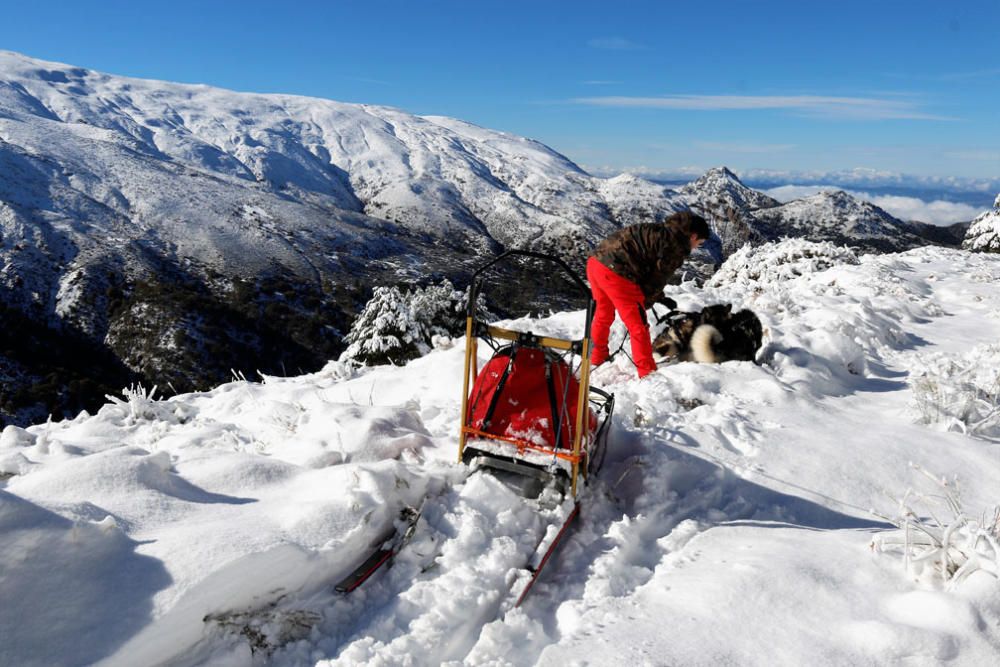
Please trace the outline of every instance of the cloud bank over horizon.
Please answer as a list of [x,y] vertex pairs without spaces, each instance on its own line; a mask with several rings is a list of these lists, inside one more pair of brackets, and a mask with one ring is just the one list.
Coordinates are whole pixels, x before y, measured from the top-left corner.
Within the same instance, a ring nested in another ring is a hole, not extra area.
[[866,120],[912,120],[953,121],[961,119],[924,111],[918,101],[897,97],[868,97],[800,94],[795,95],[671,94],[659,96],[623,96],[579,97],[571,99],[571,103],[590,106],[618,108],[705,111],[784,110],[806,114],[820,118]]
[[[939,190],[943,192],[978,194],[978,199],[991,201],[1000,190],[1000,178],[983,178],[952,176],[936,176],[918,175],[859,167],[851,169],[829,171],[812,170],[741,169],[729,167],[745,183],[758,189],[791,185],[818,185],[863,190],[875,188],[894,188],[916,190]],[[720,167],[726,165],[716,164],[707,166],[693,165],[664,169],[641,166],[621,168],[608,165],[584,165],[585,170],[600,176],[612,176],[627,172],[655,181],[687,182],[701,176],[711,167]]]

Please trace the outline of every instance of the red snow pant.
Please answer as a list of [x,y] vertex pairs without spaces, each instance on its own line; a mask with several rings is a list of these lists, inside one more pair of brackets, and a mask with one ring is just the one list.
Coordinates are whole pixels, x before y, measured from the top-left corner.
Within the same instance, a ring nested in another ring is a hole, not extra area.
[[614,321],[616,310],[630,334],[632,355],[640,379],[658,368],[652,356],[652,345],[644,306],[645,296],[637,284],[618,275],[591,256],[587,263],[587,275],[596,307],[591,329],[591,338],[594,346],[591,361],[594,366],[606,361],[609,355],[608,343],[611,325]]

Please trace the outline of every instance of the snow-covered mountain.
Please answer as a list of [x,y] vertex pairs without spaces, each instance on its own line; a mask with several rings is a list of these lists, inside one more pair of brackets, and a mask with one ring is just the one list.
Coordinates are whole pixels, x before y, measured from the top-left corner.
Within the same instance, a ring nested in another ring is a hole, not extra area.
[[[406,273],[405,255],[421,255],[429,244],[464,253],[530,244],[537,247],[563,243],[566,236],[592,242],[616,227],[593,179],[564,157],[536,142],[447,118],[414,116],[394,109],[292,96],[243,94],[206,87],[117,77],[1,52],[0,57],[0,154],[4,175],[3,207],[7,246],[31,237],[22,229],[30,210],[45,221],[46,242],[35,262],[68,264],[63,271],[39,271],[34,291],[56,301],[52,308],[61,313],[74,310],[73,296],[81,291],[66,288],[70,275],[98,255],[118,255],[118,264],[148,266],[147,254],[223,273],[253,274],[279,266],[300,277],[352,273],[360,264],[385,265]],[[8,287],[16,270],[16,265],[1,274]]]
[[676,191],[628,173],[624,173],[612,178],[599,181],[598,190],[603,200],[607,203],[614,218],[622,226],[655,220],[661,220],[675,212],[689,208],[687,200]]
[[786,237],[833,242],[873,252],[900,251],[923,245],[942,243],[940,230],[901,221],[873,204],[858,199],[843,191],[826,192],[782,204],[771,197],[745,186],[735,174],[724,167],[710,169],[703,177],[684,186],[677,191],[687,206],[706,215],[711,221],[722,242],[723,255],[727,256],[747,243],[753,245]]
[[[1000,463],[997,381],[1000,364],[1000,255],[936,248],[860,257],[849,249],[791,240],[739,252],[702,290],[689,283],[667,289],[685,310],[716,302],[751,308],[763,319],[766,341],[756,363],[674,364],[640,380],[624,354],[594,370],[592,382],[617,397],[604,468],[581,490],[582,511],[521,608],[509,609],[508,587],[524,578],[540,513],[493,478],[456,463],[464,341],[447,341],[405,366],[354,368],[335,360],[313,375],[226,383],[210,391],[162,399],[137,389],[89,414],[0,433],[0,665],[255,665],[335,667],[361,665],[788,665],[993,665],[1000,645],[1000,526],[995,525]],[[401,511],[427,498],[411,539],[393,562],[347,596],[332,587],[380,543]],[[511,328],[570,339],[582,335],[584,312],[576,311],[503,323]],[[625,335],[616,325],[613,346]]]
[[745,186],[735,174],[726,167],[717,167],[711,169],[698,179],[680,188],[678,192],[689,200],[695,201],[704,209],[716,214],[724,214],[726,210],[749,211],[780,206],[780,202],[762,193]]
[[[553,251],[579,267],[595,242],[627,223],[659,219],[689,206],[707,214],[723,238],[713,263],[744,244],[778,236],[757,223],[757,212],[778,210],[777,202],[744,186],[727,168],[716,168],[678,192],[628,174],[605,180],[590,176],[563,155],[535,141],[439,116],[417,116],[392,108],[283,95],[244,94],[210,87],[120,77],[0,51],[0,306],[8,326],[0,339],[0,418],[24,422],[81,408],[75,397],[116,390],[129,375],[180,391],[211,386],[229,377],[232,369],[280,374],[319,367],[343,348],[342,337],[374,286],[452,280],[461,284],[484,257],[510,246]],[[776,215],[769,219],[784,233],[872,246],[847,206],[798,210],[793,224]],[[508,301],[563,306],[561,287],[553,282],[536,295],[511,288]],[[45,348],[67,350],[61,361],[45,353]],[[83,364],[109,355],[113,363]]]
[[964,248],[975,251],[988,252],[1000,252],[1000,195],[998,195],[994,203],[993,209],[985,212],[974,220],[967,231],[963,244]]
[[[97,347],[109,347],[126,366],[152,383],[169,383],[180,390],[213,384],[228,376],[230,367],[278,372],[318,366],[337,353],[350,320],[373,285],[463,277],[486,256],[509,246],[551,250],[579,263],[596,241],[620,226],[611,209],[630,209],[625,193],[587,175],[569,160],[538,142],[443,117],[418,117],[395,109],[284,95],[244,94],[203,86],[124,78],[0,51],[0,303],[35,324],[81,332]],[[0,363],[7,386],[41,384],[51,370],[8,355]],[[646,194],[641,210],[658,208]],[[613,205],[601,198],[603,188],[613,197]]]
[[773,240],[783,237],[799,237],[857,247],[872,251],[899,251],[926,244],[926,240],[913,233],[911,226],[895,218],[873,204],[857,199],[842,191],[825,192],[770,208],[753,211],[754,229],[766,239]]

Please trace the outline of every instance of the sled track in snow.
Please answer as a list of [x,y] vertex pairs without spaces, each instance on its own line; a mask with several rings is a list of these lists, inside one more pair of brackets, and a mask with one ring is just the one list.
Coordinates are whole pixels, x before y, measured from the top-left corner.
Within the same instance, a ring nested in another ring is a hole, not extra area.
[[543,513],[488,474],[472,474],[464,484],[427,504],[411,542],[396,558],[391,568],[352,593],[351,597],[329,609],[323,626],[334,632],[318,644],[321,649],[331,648],[331,639],[341,646],[336,652],[322,651],[337,656],[330,665],[393,663],[409,659],[425,665],[463,659],[478,639],[480,627],[497,618],[509,602],[512,577],[523,570],[549,525]]
[[[463,482],[427,499],[411,540],[391,561],[350,594],[335,593],[332,585],[310,597],[278,601],[279,613],[264,611],[272,644],[258,642],[255,653],[263,663],[276,665],[439,664],[487,661],[504,657],[496,654],[507,635],[523,633],[525,624],[535,624],[537,635],[519,649],[518,661],[535,662],[544,648],[561,636],[557,612],[564,602],[583,610],[592,596],[625,596],[647,582],[665,552],[682,548],[689,539],[718,521],[760,516],[760,508],[746,499],[740,480],[707,462],[660,442],[651,448],[638,433],[618,427],[616,459],[581,494],[582,513],[529,598],[527,608],[516,612],[525,616],[483,632],[488,625],[508,612],[517,600],[511,589],[522,587],[529,575],[526,566],[549,527],[561,524],[563,507],[543,511],[485,471],[471,474]],[[667,536],[685,519],[695,519],[672,544],[650,552],[642,547]],[[255,645],[256,633],[233,626],[223,629],[230,642]],[[608,528],[623,521],[626,528],[622,540]]]
[[538,502],[527,500],[487,472],[469,474],[465,481],[428,498],[408,544],[358,588],[347,594],[334,592],[334,579],[324,590],[297,598],[283,596],[262,608],[222,612],[206,618],[209,637],[173,661],[177,664],[208,664],[249,645],[256,663],[275,665],[325,665],[394,664],[435,665],[463,660],[479,640],[483,628],[513,607],[520,592],[531,576],[526,568],[550,526],[562,526],[570,503],[551,509],[538,508]]

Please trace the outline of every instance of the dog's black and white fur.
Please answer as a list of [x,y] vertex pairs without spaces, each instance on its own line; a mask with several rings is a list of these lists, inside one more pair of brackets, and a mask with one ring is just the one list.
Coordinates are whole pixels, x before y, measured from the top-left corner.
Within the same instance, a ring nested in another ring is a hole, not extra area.
[[731,304],[710,305],[699,312],[673,312],[667,316],[667,327],[653,342],[653,352],[666,360],[691,361],[703,363],[719,363],[731,360],[741,360],[754,361],[762,342],[763,330],[761,322],[752,311],[744,310],[733,313]]

